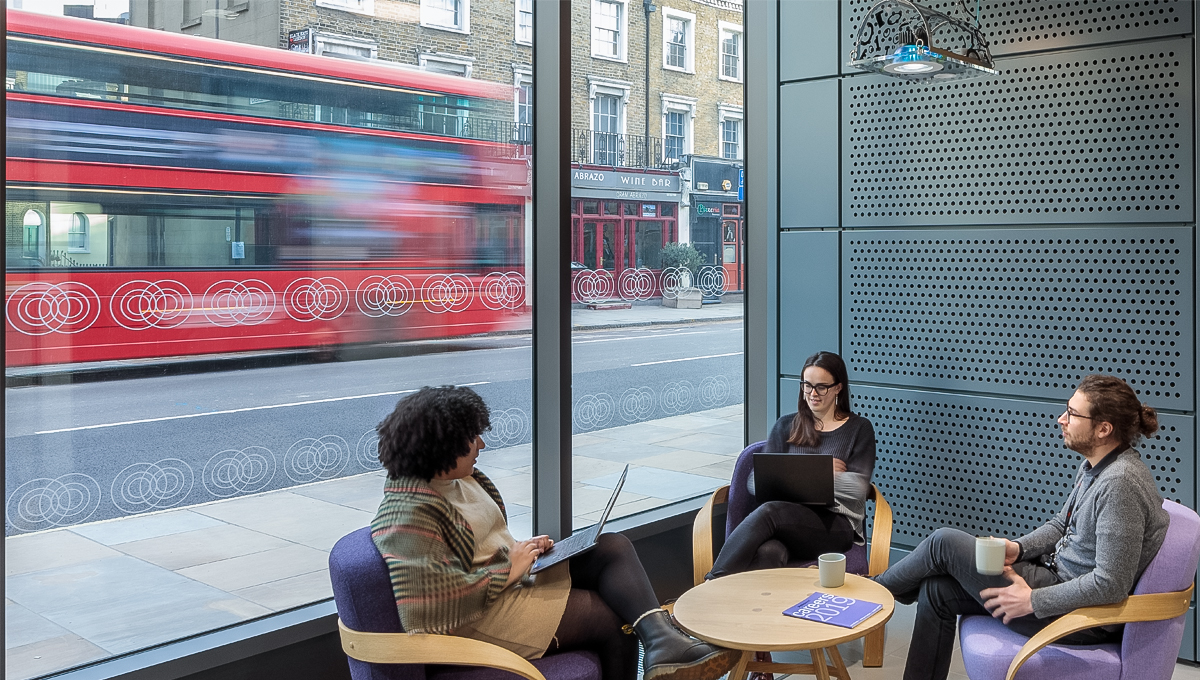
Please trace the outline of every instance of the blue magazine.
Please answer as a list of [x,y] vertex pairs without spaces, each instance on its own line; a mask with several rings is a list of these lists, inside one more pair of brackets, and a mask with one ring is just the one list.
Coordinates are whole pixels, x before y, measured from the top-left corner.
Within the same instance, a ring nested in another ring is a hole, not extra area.
[[782,612],[786,616],[831,624],[847,628],[854,628],[868,618],[882,609],[882,605],[824,593],[817,591],[799,603]]

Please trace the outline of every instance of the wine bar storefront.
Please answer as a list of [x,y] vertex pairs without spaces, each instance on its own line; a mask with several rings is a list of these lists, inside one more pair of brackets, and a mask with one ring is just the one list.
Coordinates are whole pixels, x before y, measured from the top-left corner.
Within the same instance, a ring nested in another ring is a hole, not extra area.
[[681,185],[678,173],[659,171],[635,171],[573,166],[571,170],[572,200],[572,257],[576,268],[605,269],[618,276],[623,270],[638,268],[661,269],[660,251],[665,244],[678,241],[679,210]]

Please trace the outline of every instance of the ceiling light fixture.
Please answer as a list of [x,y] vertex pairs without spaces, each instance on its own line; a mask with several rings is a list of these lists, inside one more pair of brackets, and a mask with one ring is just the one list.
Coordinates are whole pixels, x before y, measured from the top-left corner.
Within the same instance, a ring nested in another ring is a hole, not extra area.
[[[880,0],[867,11],[856,35],[849,67],[909,79],[927,79],[946,80],[998,74],[991,56],[988,43],[979,27],[977,0],[975,25],[907,0]],[[934,47],[934,38],[944,47]],[[958,48],[958,52],[949,50],[949,45]],[[959,5],[966,11],[963,1],[959,0]]]

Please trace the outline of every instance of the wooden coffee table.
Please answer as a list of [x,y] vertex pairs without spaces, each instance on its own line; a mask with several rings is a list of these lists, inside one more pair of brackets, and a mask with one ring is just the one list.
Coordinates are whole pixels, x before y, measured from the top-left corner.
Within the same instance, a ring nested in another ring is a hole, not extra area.
[[[850,680],[849,673],[835,645],[857,639],[885,625],[894,613],[894,598],[885,588],[864,577],[847,574],[844,585],[838,588],[819,588],[817,569],[801,569],[772,569],[735,574],[704,583],[688,591],[675,602],[673,612],[680,628],[697,638],[719,646],[743,651],[742,657],[729,676],[729,680],[744,680],[747,672],[795,673],[814,675],[822,680],[832,677]],[[784,610],[798,603],[816,590],[881,604],[881,610],[853,629],[782,616]],[[786,651],[811,650],[813,664],[789,664],[753,661],[754,653],[760,651]],[[825,660],[826,652],[831,660],[828,665]]]

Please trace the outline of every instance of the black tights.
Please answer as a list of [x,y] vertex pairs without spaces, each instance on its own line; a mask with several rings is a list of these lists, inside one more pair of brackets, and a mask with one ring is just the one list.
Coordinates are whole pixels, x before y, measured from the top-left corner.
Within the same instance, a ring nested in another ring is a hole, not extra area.
[[638,642],[636,636],[623,634],[622,624],[631,624],[643,613],[659,606],[648,578],[629,540],[620,534],[601,534],[595,548],[569,559],[572,586],[566,607],[548,651],[582,649],[594,651],[600,657],[603,680],[634,680],[638,671]]
[[761,505],[736,527],[724,544],[707,578],[713,578],[750,570],[785,567],[790,561],[815,560],[821,553],[846,551],[852,546],[855,537],[853,529],[846,517],[823,508],[782,501],[771,501]]

